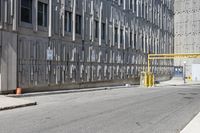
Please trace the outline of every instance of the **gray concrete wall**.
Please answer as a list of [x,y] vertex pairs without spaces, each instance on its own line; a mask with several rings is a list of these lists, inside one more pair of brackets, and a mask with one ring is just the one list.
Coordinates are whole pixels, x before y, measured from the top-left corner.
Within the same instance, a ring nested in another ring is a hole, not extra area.
[[18,34],[9,32],[3,31],[1,33],[2,38],[1,43],[1,78],[1,90],[2,92],[6,91],[15,90],[17,85],[17,35]]
[[[182,0],[175,0],[175,45],[175,53],[200,53],[200,9],[200,1],[198,0],[186,0],[188,1]],[[186,63],[186,70],[187,76],[191,76],[192,72],[192,64],[196,64],[200,63],[200,59],[176,59],[175,61],[175,65],[178,66],[183,66],[184,62],[183,64],[184,60]]]

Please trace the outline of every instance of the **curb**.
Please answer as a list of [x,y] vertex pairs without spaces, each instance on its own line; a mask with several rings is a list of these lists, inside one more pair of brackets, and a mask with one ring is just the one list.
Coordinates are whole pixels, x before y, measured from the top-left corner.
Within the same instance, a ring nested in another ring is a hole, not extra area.
[[25,107],[37,105],[37,102],[33,102],[31,103],[23,104],[19,105],[15,105],[7,107],[0,107],[0,111],[7,110],[11,110],[12,109]]
[[87,89],[81,89],[65,90],[57,91],[41,92],[29,93],[25,93],[20,95],[16,95],[10,94],[12,95],[6,95],[9,97],[17,97],[15,98],[26,97],[40,96],[51,95],[62,94],[73,93],[86,92],[99,91],[108,90],[121,89],[126,88],[137,87],[140,85],[134,85],[132,86],[124,86],[108,87],[95,88]]
[[195,116],[194,117],[183,129],[182,129],[180,133],[199,133],[200,129],[200,112]]
[[[130,86],[124,86],[108,87],[93,88],[87,89],[79,89],[65,90],[44,92],[27,93],[26,93],[19,95],[11,94],[6,96],[10,97],[14,97],[17,98],[24,97],[28,97],[41,96],[50,95],[63,94],[72,93],[87,92],[97,91],[110,90],[119,89],[128,88],[137,87],[137,88],[141,86],[139,85],[134,85]],[[200,85],[200,84],[183,84],[175,85],[177,84],[173,84],[169,85],[158,85],[154,87],[159,87],[174,86],[182,86],[186,85],[189,86]]]
[[189,86],[193,86],[200,85],[200,83],[194,84],[189,84],[185,83],[187,84],[177,84],[179,85],[175,84],[163,85],[159,85],[154,87],[159,87],[172,86],[185,86],[185,85]]

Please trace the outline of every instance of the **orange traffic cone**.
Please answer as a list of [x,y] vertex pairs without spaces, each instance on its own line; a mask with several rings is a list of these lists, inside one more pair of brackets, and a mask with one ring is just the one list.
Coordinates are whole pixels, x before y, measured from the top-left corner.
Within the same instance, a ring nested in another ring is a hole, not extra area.
[[16,91],[16,95],[20,95],[22,92],[22,88],[17,88]]

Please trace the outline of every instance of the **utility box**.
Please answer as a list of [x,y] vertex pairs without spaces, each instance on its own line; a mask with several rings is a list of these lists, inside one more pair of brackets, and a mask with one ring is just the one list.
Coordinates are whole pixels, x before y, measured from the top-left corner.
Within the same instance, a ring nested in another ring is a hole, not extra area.
[[195,81],[200,81],[200,64],[192,64],[192,80]]

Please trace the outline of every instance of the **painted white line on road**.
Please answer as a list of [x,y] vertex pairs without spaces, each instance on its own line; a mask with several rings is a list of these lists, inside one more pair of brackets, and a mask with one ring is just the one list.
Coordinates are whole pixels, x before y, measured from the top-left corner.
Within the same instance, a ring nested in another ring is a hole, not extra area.
[[200,133],[200,113],[186,126],[180,133]]

